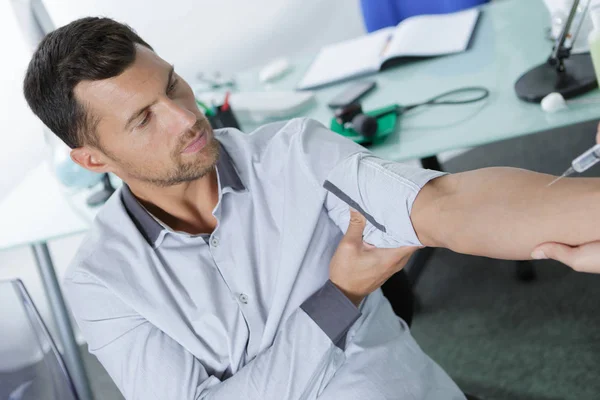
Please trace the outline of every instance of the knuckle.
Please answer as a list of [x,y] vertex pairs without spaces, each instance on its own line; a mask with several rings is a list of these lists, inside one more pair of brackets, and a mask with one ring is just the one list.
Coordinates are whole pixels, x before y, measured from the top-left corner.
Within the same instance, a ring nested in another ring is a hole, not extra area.
[[360,217],[355,215],[353,215],[350,219],[350,223],[356,225],[356,224],[360,224],[362,222]]
[[351,251],[355,249],[355,245],[351,242],[345,241],[341,241],[338,247],[339,250],[344,251]]
[[350,212],[350,222],[357,223],[361,223],[364,219],[363,215],[362,214],[355,210],[354,210]]

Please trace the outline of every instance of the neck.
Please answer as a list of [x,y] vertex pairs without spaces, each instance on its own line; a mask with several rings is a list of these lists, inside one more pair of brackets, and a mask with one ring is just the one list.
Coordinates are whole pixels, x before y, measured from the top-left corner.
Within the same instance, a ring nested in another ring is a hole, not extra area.
[[216,228],[217,221],[212,213],[218,202],[218,184],[215,168],[200,179],[167,187],[159,187],[143,182],[128,182],[129,188],[141,204],[152,214],[174,230],[187,232],[191,234],[210,233]]

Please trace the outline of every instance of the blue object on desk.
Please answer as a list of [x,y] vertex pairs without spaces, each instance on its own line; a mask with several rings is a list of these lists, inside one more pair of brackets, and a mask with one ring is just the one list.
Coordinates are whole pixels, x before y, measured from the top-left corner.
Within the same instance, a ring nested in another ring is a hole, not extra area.
[[455,12],[486,3],[490,0],[361,0],[361,8],[365,25],[368,32],[372,32],[386,27],[395,26],[403,20],[411,16],[427,14],[439,14]]
[[69,158],[64,158],[59,160],[55,160],[54,167],[54,171],[58,180],[64,185],[71,188],[75,188],[84,189],[92,187],[100,183],[103,178],[103,174],[96,173],[89,171],[78,165]]

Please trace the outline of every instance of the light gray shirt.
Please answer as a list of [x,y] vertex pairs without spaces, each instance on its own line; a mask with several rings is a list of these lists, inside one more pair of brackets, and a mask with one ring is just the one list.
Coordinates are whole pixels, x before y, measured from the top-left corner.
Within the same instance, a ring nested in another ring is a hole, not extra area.
[[312,120],[300,119],[267,125],[248,135],[233,129],[216,130],[215,136],[222,146],[217,167],[219,198],[213,213],[218,222],[211,235],[193,235],[173,231],[149,214],[124,185],[101,210],[68,271],[64,289],[91,352],[95,354],[128,400],[238,399],[465,399],[455,384],[415,343],[406,324],[395,315],[380,289],[368,296],[357,309],[328,279],[330,260],[349,223],[349,205],[366,215],[365,241],[381,248],[420,244],[410,220],[411,207],[422,186],[442,174],[379,159],[364,149]]

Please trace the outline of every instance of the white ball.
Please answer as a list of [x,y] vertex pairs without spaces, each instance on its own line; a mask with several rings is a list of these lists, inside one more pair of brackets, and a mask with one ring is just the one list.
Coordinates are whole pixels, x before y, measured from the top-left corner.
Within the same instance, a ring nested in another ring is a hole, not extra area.
[[568,108],[565,100],[563,96],[559,93],[553,92],[544,97],[541,101],[541,107],[543,111],[547,112],[552,113]]

